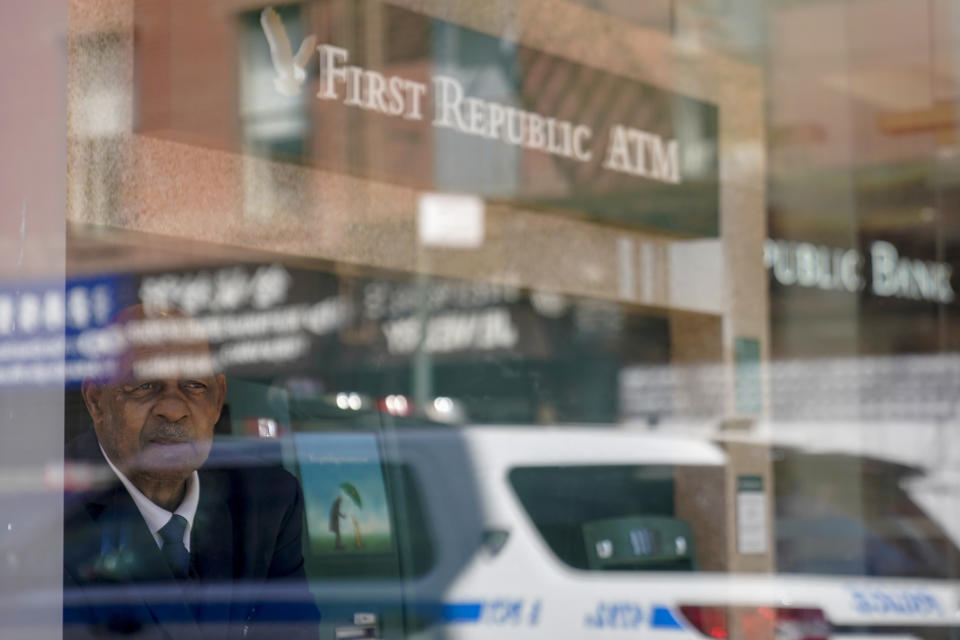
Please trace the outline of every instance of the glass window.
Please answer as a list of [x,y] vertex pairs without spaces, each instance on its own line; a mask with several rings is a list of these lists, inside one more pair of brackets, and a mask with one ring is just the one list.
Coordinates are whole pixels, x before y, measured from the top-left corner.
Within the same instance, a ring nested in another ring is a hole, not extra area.
[[693,571],[696,566],[693,540],[689,525],[677,516],[674,501],[674,468],[667,466],[584,466],[580,467],[532,467],[511,469],[510,482],[538,531],[554,553],[567,564],[580,569],[615,570]]
[[[930,515],[910,497],[910,479],[920,473],[917,469],[879,460],[857,460],[838,455],[816,455],[785,452],[780,455],[774,467],[777,474],[778,497],[776,519],[778,570],[787,573],[898,577],[949,578],[957,574],[957,545],[937,522],[936,513]],[[858,468],[865,484],[859,491],[842,480],[853,468]]]
[[960,265],[960,8],[955,0],[363,0],[34,0],[14,4],[0,23],[0,425],[0,637],[430,638],[663,636],[745,640],[955,636],[960,552],[958,269]]

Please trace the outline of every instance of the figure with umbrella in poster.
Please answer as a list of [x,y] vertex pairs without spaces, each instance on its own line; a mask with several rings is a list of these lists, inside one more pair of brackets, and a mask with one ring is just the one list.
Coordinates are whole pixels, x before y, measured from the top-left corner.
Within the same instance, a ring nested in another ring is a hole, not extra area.
[[[339,485],[342,493],[334,501],[331,508],[329,522],[329,529],[335,536],[334,548],[338,550],[344,549],[341,535],[340,520],[348,517],[344,512],[344,505],[343,500],[344,496],[348,497],[358,508],[362,508],[362,500],[358,491],[354,485],[348,482],[344,482]],[[353,523],[355,547],[360,549],[363,545],[363,540],[358,521],[355,516],[350,515],[351,522]]]

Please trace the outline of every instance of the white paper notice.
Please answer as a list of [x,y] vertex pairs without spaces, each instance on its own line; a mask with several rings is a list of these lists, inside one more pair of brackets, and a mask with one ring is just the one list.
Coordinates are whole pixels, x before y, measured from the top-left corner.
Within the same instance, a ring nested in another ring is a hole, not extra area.
[[737,530],[738,550],[739,554],[760,554],[767,552],[767,541],[768,533],[766,500],[761,476],[740,476],[738,480],[737,507]]
[[421,243],[428,246],[455,248],[476,248],[482,246],[484,237],[484,201],[476,196],[453,194],[427,193],[420,196],[418,211],[418,232]]

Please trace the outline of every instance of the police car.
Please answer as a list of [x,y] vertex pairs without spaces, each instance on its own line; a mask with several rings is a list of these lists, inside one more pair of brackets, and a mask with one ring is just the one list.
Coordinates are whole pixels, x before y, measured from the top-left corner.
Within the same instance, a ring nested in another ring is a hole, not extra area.
[[[307,513],[307,566],[330,637],[569,638],[638,637],[672,639],[782,638],[792,640],[875,637],[953,637],[957,629],[958,584],[948,579],[897,577],[897,571],[848,570],[843,552],[845,530],[829,528],[838,519],[826,519],[820,562],[835,563],[812,572],[787,539],[779,540],[794,573],[732,573],[722,565],[730,543],[723,520],[727,457],[722,446],[705,440],[607,428],[478,426],[328,431],[293,416],[294,432],[286,444],[285,462],[303,483]],[[888,544],[872,554],[884,560],[875,566],[903,567],[889,558],[935,552],[932,547],[917,552],[915,539],[905,546]],[[940,554],[941,569],[954,562],[952,542]],[[910,517],[910,526],[932,529],[936,524]],[[785,517],[787,535],[799,530]]]

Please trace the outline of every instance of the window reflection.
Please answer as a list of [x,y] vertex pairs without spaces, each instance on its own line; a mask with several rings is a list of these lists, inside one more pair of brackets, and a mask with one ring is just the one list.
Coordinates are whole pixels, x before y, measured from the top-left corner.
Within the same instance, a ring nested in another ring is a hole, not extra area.
[[957,10],[949,0],[716,1],[520,0],[498,3],[311,0],[266,4],[237,0],[88,0],[57,12],[38,0],[11,14],[0,60],[31,64],[3,75],[6,170],[0,282],[0,412],[10,425],[0,448],[0,636],[269,637],[351,638],[647,635],[699,638],[953,637],[957,604],[956,359]]

